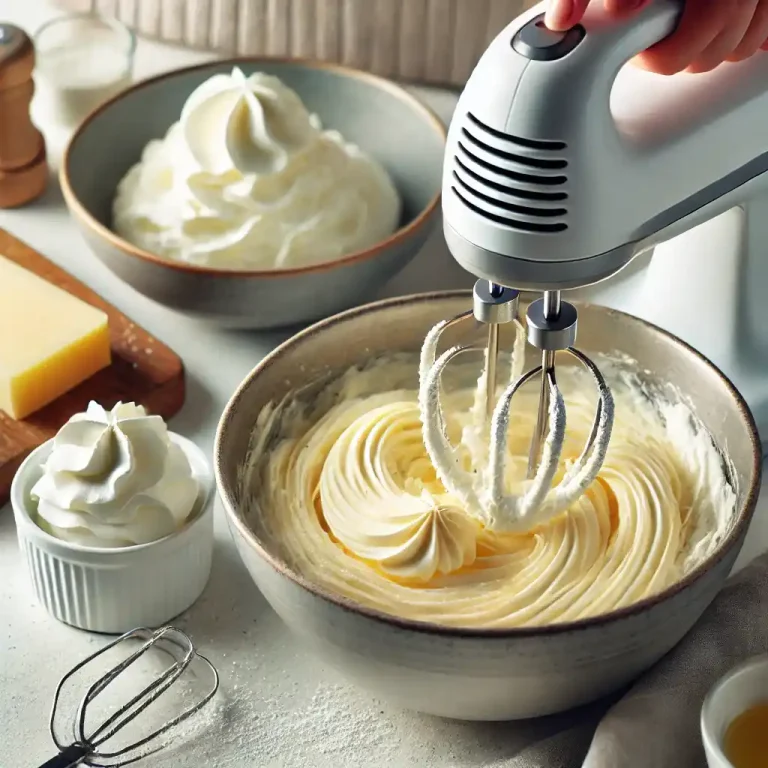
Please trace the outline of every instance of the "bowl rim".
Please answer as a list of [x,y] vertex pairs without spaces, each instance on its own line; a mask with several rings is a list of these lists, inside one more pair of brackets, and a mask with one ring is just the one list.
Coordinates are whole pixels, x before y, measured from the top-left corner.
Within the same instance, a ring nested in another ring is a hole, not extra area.
[[[726,765],[730,766],[731,762],[724,753],[722,738],[718,738],[712,722],[712,710],[717,699],[722,695],[724,690],[738,680],[753,673],[768,669],[768,654],[761,653],[749,657],[731,668],[720,677],[709,690],[703,702],[700,712],[700,727],[702,740],[705,746],[709,750]],[[732,718],[731,722],[748,708],[748,706],[743,708]]]
[[[479,628],[443,625],[436,622],[404,619],[367,606],[326,589],[306,578],[267,550],[237,512],[234,499],[225,480],[221,457],[223,443],[237,404],[245,391],[262,370],[276,361],[293,346],[333,326],[370,313],[407,304],[432,302],[452,298],[463,298],[471,302],[472,290],[460,289],[415,294],[376,301],[337,314],[313,324],[283,342],[261,360],[246,376],[234,392],[223,411],[216,430],[213,453],[213,466],[216,484],[228,522],[261,558],[275,571],[317,597],[342,609],[399,629],[451,638],[510,639],[560,635],[600,627],[624,619],[633,617],[677,595],[702,578],[726,557],[745,532],[752,518],[758,499],[762,476],[762,446],[754,418],[745,400],[727,376],[701,353],[674,335],[649,322],[612,308],[599,307],[605,312],[650,328],[657,334],[672,340],[697,358],[713,371],[732,396],[749,433],[752,455],[752,475],[754,482],[747,490],[737,518],[714,553],[679,580],[659,593],[624,607],[606,613],[571,621],[535,627]],[[581,308],[593,306],[586,302],[576,302]]]
[[35,521],[29,507],[28,496],[24,485],[30,472],[41,465],[52,449],[54,438],[50,438],[32,450],[18,468],[11,483],[10,500],[16,519],[20,534],[33,539],[48,550],[55,549],[59,558],[77,555],[79,559],[104,560],[113,562],[118,558],[125,559],[171,543],[181,538],[187,538],[192,530],[198,529],[206,519],[212,516],[215,479],[210,462],[205,453],[190,439],[168,429],[168,439],[184,452],[199,486],[198,495],[191,512],[181,527],[158,539],[138,544],[118,547],[105,547],[80,544],[56,537],[39,526]]
[[421,115],[437,134],[445,146],[448,129],[433,110],[396,82],[346,65],[298,57],[260,56],[248,56],[214,60],[191,66],[173,69],[135,83],[99,105],[87,115],[71,136],[64,150],[59,171],[59,181],[64,199],[72,215],[97,236],[124,253],[154,265],[189,274],[213,277],[248,277],[262,279],[275,279],[323,272],[352,265],[378,256],[381,252],[405,240],[431,218],[440,203],[442,188],[438,190],[425,207],[409,222],[384,239],[365,249],[348,254],[340,259],[307,266],[272,270],[230,270],[173,261],[133,245],[96,220],[80,201],[70,182],[71,155],[74,147],[90,124],[113,105],[128,95],[166,80],[216,67],[233,67],[239,64],[291,64],[310,69],[323,70],[366,83],[390,94],[404,102]]

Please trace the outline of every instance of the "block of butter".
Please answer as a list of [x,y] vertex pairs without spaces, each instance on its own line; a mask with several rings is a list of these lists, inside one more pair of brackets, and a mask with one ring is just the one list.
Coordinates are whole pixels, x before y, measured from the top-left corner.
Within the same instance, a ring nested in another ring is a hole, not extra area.
[[22,419],[46,405],[111,363],[108,317],[104,312],[86,303],[0,255],[0,408],[14,419]]

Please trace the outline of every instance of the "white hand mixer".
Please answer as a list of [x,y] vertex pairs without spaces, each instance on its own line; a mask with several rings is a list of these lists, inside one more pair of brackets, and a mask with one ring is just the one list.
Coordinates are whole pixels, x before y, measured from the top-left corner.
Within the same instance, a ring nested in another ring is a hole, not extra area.
[[[449,131],[443,178],[444,234],[450,251],[461,266],[480,278],[475,287],[473,310],[436,326],[426,339],[422,355],[420,400],[426,447],[444,485],[497,529],[521,530],[551,519],[581,495],[597,476],[607,451],[613,420],[613,401],[595,364],[574,348],[577,308],[562,299],[560,291],[592,285],[615,275],[638,255],[658,246],[647,280],[643,310],[635,313],[657,322],[700,348],[728,373],[749,398],[759,424],[768,421],[768,307],[761,290],[768,279],[768,257],[759,252],[768,237],[768,54],[761,53],[742,63],[724,65],[709,74],[662,77],[624,66],[633,57],[673,32],[682,12],[682,0],[655,0],[629,19],[613,20],[594,2],[580,25],[560,34],[544,27],[544,3],[519,16],[496,37],[475,68],[460,98]],[[463,469],[447,437],[440,402],[440,377],[449,361],[466,348],[456,347],[436,357],[437,341],[445,328],[471,315],[489,326],[483,382],[490,425],[489,465],[478,474]],[[593,429],[582,454],[553,489],[565,431],[566,413],[555,375],[555,353],[566,350],[587,368],[598,384],[599,398]],[[522,385],[541,372],[542,380],[538,420],[531,446],[527,490],[518,496],[504,494],[503,470],[510,401]],[[517,319],[518,290],[544,292],[527,310],[527,340],[542,352],[542,365],[514,381],[495,402],[499,324]],[[715,331],[702,336],[702,313],[717,316]],[[712,217],[719,217],[717,228],[702,236]]]

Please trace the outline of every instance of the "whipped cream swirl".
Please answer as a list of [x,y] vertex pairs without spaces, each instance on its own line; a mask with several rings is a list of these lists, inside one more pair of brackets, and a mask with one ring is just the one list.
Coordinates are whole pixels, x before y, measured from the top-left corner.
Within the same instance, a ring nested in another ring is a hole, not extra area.
[[344,429],[335,438],[320,475],[319,492],[325,520],[332,534],[348,549],[364,560],[377,564],[387,573],[395,577],[427,581],[437,574],[447,574],[473,563],[476,557],[476,540],[481,528],[443,490],[429,461],[425,461],[420,437],[421,427],[418,408],[408,402],[383,404],[361,414],[349,413],[354,419],[348,426],[345,419],[332,426]]
[[[598,615],[630,604],[667,588],[713,551],[731,522],[737,500],[711,438],[683,403],[654,403],[632,379],[602,360],[600,365],[615,393],[616,417],[612,440],[597,481],[560,516],[527,532],[498,532],[482,525],[477,513],[447,491],[435,473],[422,439],[414,362],[392,360],[349,371],[310,406],[292,400],[265,408],[258,417],[240,496],[260,534],[301,574],[329,591],[398,617],[464,627],[538,626]],[[568,423],[557,479],[561,479],[579,455],[593,424],[595,387],[579,369],[562,368],[558,379],[565,395]],[[484,459],[487,442],[473,427],[473,412],[477,410],[477,387],[473,384],[451,388],[444,400],[445,429],[455,447],[455,462],[467,471]],[[529,440],[535,423],[539,393],[522,389],[511,413],[504,482],[509,493],[525,490]]]
[[150,542],[160,539],[181,527],[192,512],[199,493],[198,482],[182,449],[170,439],[166,425],[161,417],[148,415],[144,408],[131,403],[118,403],[110,412],[92,401],[85,412],[72,417],[55,436],[52,450],[43,468],[43,474],[31,490],[41,527],[58,538],[85,546],[120,547]]
[[396,230],[400,216],[400,198],[384,167],[334,131],[323,130],[317,116],[310,114],[297,94],[275,77],[262,73],[246,76],[236,67],[230,75],[214,75],[190,94],[179,119],[163,139],[149,142],[140,160],[120,182],[113,205],[114,231],[139,247],[172,260],[224,269],[260,270],[293,268],[334,261],[380,242]]

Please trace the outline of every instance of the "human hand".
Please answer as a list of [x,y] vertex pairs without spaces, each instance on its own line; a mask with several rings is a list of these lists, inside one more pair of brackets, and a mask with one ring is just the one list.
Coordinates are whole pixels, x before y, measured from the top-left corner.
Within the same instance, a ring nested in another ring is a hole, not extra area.
[[[768,50],[768,0],[686,0],[680,23],[674,33],[637,57],[636,64],[658,74],[670,75],[682,71],[697,73],[710,71],[725,61],[738,61],[748,58],[761,49]],[[566,30],[581,21],[590,0],[549,0],[545,23],[553,30]],[[591,0],[591,2],[603,2],[608,13],[618,17],[636,12],[651,0]]]

